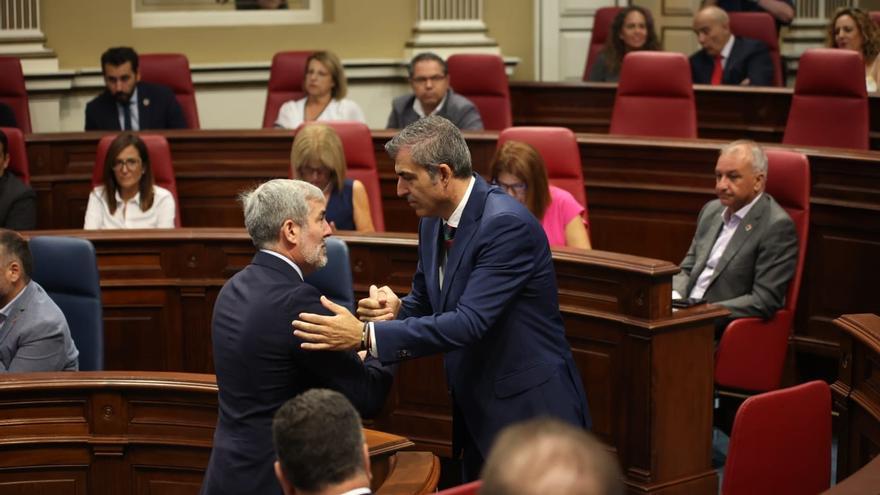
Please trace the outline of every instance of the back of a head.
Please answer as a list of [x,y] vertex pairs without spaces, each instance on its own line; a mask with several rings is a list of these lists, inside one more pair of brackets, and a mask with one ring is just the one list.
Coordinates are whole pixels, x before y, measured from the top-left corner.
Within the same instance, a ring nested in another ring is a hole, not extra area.
[[312,389],[286,402],[275,414],[272,428],[276,453],[287,481],[299,491],[314,492],[351,479],[365,471],[364,454],[364,439],[361,426],[361,418],[350,402],[340,393],[324,389]]
[[623,489],[620,470],[616,461],[596,438],[584,430],[553,419],[541,418],[520,423],[507,428],[499,435],[483,468],[481,495],[622,495]]
[[16,231],[0,228],[0,262],[4,267],[13,261],[17,261],[21,267],[24,276],[23,279],[25,283],[30,280],[33,269],[32,257],[27,240]]
[[311,201],[324,201],[323,191],[305,181],[285,179],[273,179],[262,184],[251,190],[241,193],[239,198],[243,205],[245,226],[255,246],[259,249],[266,249],[274,246],[279,240],[281,226],[288,219],[301,226],[306,225]]

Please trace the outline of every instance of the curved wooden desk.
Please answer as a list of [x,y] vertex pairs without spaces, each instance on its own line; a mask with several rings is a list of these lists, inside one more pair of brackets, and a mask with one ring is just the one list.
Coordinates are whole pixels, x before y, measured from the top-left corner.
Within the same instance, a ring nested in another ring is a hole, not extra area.
[[[210,453],[217,416],[217,387],[214,375],[185,373],[108,371],[104,372],[81,372],[6,374],[0,377],[0,492],[19,490],[23,493],[114,494],[123,493],[178,494],[198,493]],[[364,429],[373,467],[374,490],[390,495],[422,494],[434,491],[439,475],[438,462],[432,454],[423,452],[397,452],[414,444],[397,435]]]

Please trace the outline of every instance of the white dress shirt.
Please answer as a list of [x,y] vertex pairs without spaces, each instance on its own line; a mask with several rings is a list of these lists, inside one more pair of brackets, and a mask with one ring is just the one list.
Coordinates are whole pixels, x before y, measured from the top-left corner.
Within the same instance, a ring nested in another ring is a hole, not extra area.
[[[427,116],[421,103],[419,99],[415,97],[412,107],[413,109],[420,118],[423,118]],[[443,109],[448,95],[448,90],[446,94],[441,101],[430,114],[431,115],[436,114]]]
[[[357,103],[348,99],[331,99],[327,106],[315,120],[319,122],[324,121],[340,121],[338,120],[366,122],[363,112]],[[275,123],[276,127],[291,129],[295,129],[301,125],[305,119],[305,106],[307,98],[305,97],[299,100],[292,100],[287,102],[282,105]]]
[[722,69],[726,68],[726,65],[732,50],[735,38],[732,34],[723,48],[720,54],[722,58],[721,65],[722,63]]
[[117,190],[116,197],[117,206],[115,212],[111,214],[105,198],[104,186],[102,185],[94,188],[90,194],[85,217],[84,229],[131,229],[154,228],[174,228],[176,211],[174,198],[170,191],[159,186],[154,186],[154,197],[152,207],[145,211],[141,210],[139,193],[128,201],[124,201]]

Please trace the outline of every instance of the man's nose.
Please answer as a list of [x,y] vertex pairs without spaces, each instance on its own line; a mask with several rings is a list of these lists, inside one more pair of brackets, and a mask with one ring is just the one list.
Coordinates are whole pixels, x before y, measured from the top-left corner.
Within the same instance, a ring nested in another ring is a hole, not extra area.
[[397,196],[400,197],[404,197],[408,192],[402,179],[400,178],[399,177],[397,184]]

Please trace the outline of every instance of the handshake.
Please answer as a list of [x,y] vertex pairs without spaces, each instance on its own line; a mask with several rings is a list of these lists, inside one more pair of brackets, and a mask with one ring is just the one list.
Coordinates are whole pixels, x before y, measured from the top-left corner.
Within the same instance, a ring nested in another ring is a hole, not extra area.
[[375,285],[371,285],[369,291],[369,297],[359,300],[357,310],[357,314],[360,320],[365,322],[370,321],[383,321],[395,319],[400,309],[401,302],[397,295],[387,286],[379,288]]

